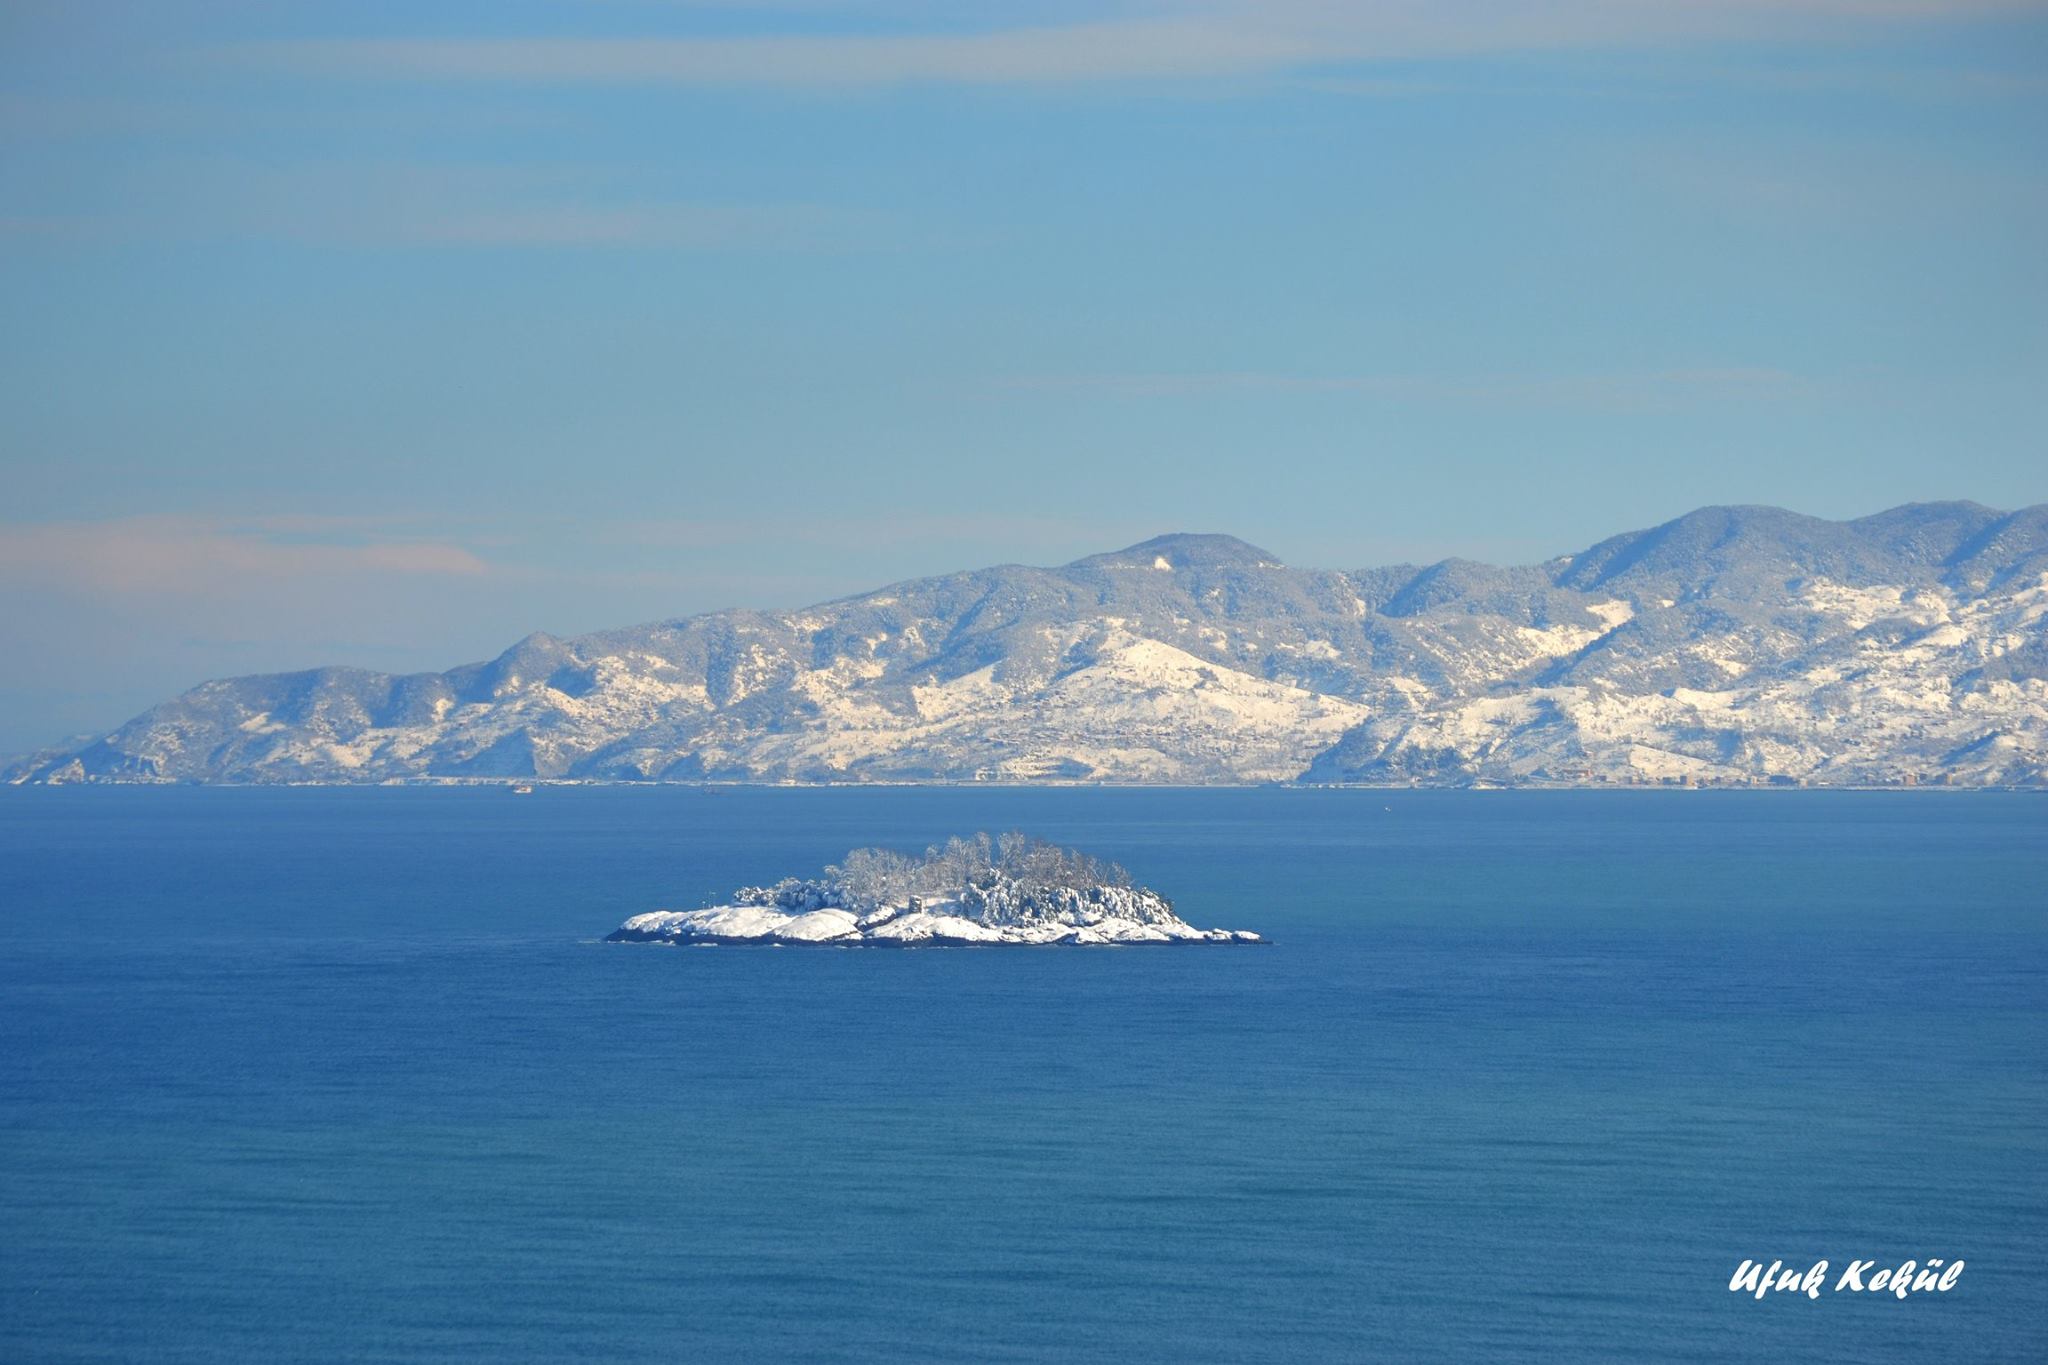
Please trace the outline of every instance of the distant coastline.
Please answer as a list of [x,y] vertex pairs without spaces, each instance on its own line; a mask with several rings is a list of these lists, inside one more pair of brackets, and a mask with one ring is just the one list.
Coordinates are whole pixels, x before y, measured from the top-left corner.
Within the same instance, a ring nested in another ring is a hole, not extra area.
[[2008,513],[1970,503],[1921,503],[1841,523],[1760,507],[1711,507],[1538,564],[1506,569],[1459,560],[1348,571],[1295,569],[1228,535],[1172,534],[1051,569],[1003,566],[917,580],[792,612],[729,611],[566,639],[535,633],[489,662],[409,676],[338,667],[208,682],[104,735],[28,755],[0,768],[5,782],[377,783],[563,780],[767,785],[1577,787],[2026,787],[2048,785],[2048,504]]
[[56,787],[144,789],[277,790],[294,789],[343,790],[408,789],[490,790],[634,789],[717,792],[738,791],[978,790],[983,791],[1350,791],[1366,793],[1429,792],[1545,792],[1646,793],[1763,792],[1789,794],[1838,792],[1939,794],[2020,793],[2048,795],[2048,784],[1749,782],[1555,782],[1499,783],[1239,782],[1163,783],[1096,781],[988,782],[942,780],[778,781],[591,778],[509,778],[424,776],[371,782],[134,780],[114,782],[30,782],[15,780],[0,784],[26,790]]

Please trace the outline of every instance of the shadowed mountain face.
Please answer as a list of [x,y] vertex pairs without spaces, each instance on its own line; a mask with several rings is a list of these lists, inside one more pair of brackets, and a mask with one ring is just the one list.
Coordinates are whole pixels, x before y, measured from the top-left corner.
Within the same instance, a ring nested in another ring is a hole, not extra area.
[[341,667],[206,683],[84,746],[39,754],[8,771],[11,781],[365,782],[441,778],[812,781],[947,780],[1220,783],[1290,780],[1397,782],[1749,781],[2042,783],[2048,754],[2048,505],[2011,513],[1942,502],[1836,523],[1765,507],[1708,508],[1535,567],[1501,568],[1465,561],[1341,572],[1299,569],[1228,535],[1170,535],[1054,569],[1006,566],[923,579],[790,613],[728,611],[561,640],[536,633],[487,663],[404,677]]

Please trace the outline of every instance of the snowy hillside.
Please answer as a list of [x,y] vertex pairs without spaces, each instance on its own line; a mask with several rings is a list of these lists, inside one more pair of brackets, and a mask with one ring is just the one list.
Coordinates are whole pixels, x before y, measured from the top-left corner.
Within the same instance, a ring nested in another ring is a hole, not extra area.
[[1239,783],[1294,780],[1405,783],[1739,782],[2041,784],[2048,764],[2048,505],[2008,514],[1965,503],[1914,505],[1840,524],[1767,508],[1711,508],[1536,566],[1503,569],[1464,561],[1341,572],[1297,569],[1229,536],[1172,535],[1056,568],[1005,566],[915,581],[794,612],[720,612],[563,640],[535,634],[488,663],[405,677],[341,668],[209,682],[85,745],[40,753],[9,770],[9,781],[365,782],[446,779]]

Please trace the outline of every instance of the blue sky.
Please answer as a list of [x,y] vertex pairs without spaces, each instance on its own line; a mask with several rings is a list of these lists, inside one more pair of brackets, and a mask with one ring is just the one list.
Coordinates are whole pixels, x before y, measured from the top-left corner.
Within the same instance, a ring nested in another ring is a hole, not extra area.
[[1000,561],[1057,562],[1171,529],[1230,530],[1299,563],[1344,567],[1456,555],[1529,562],[1711,502],[1768,502],[1837,517],[1936,496],[2015,506],[2048,499],[2042,437],[2048,342],[2048,17],[2038,5],[1898,0],[984,4],[893,3],[16,3],[0,11],[0,623],[0,750],[105,726],[206,676],[338,661],[412,670],[487,656],[534,627],[563,633],[731,605],[792,606],[917,574]]

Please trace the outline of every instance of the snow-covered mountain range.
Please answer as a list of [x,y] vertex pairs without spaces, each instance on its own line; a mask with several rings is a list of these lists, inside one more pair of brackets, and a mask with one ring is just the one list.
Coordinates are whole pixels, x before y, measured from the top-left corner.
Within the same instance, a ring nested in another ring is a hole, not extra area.
[[1931,503],[1837,523],[1764,507],[1713,507],[1534,566],[1501,568],[1460,560],[1349,571],[1298,569],[1227,535],[1171,535],[1055,568],[1004,566],[923,579],[792,612],[727,611],[563,639],[536,633],[489,662],[404,677],[342,667],[208,682],[89,743],[17,760],[8,781],[372,782],[435,779],[1248,783],[1287,781],[1398,783],[1734,782],[2040,784],[2048,780],[2048,504],[2009,514],[1969,503]]

